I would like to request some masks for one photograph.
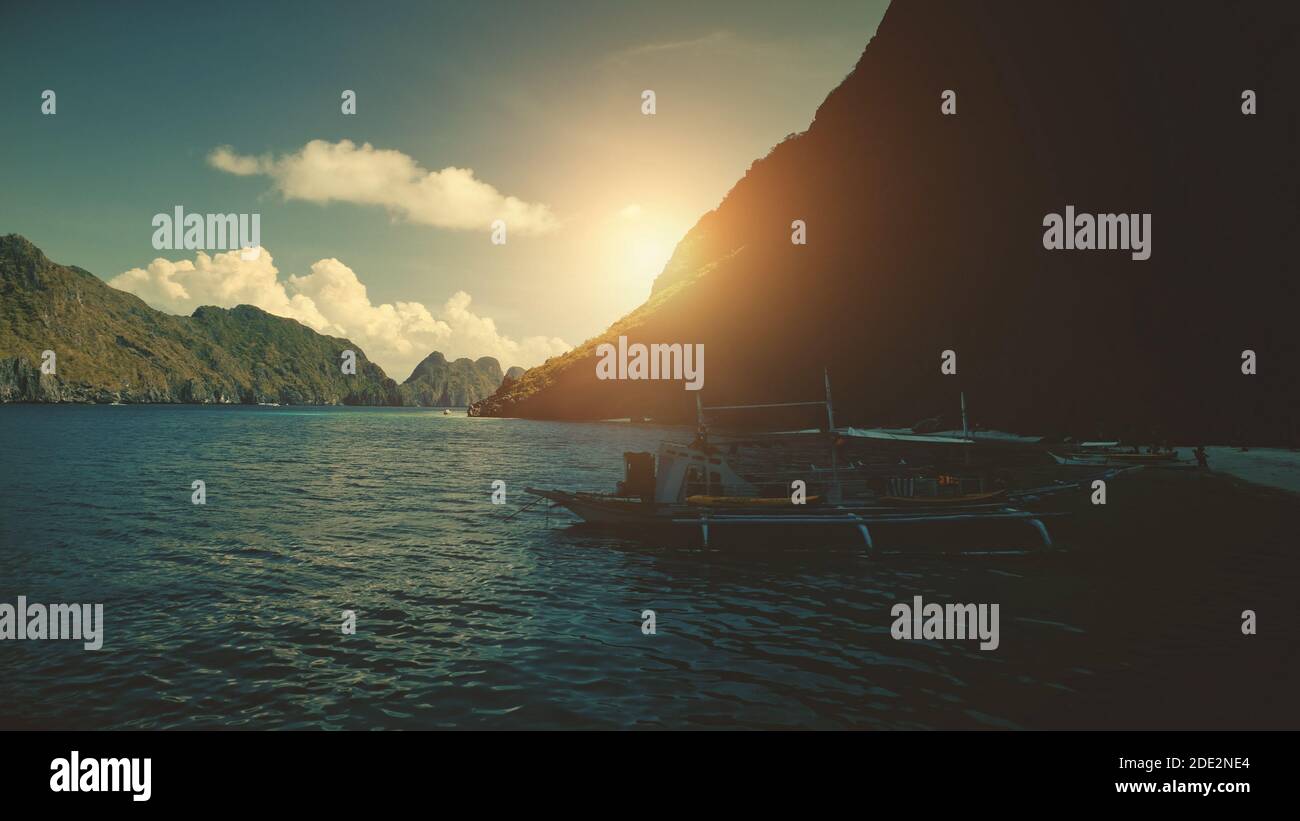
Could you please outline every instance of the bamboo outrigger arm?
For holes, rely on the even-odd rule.
[[[1051,536],[1043,520],[1046,516],[1059,514],[1039,513],[1010,509],[960,514],[928,514],[920,515],[892,513],[866,517],[856,512],[846,512],[842,514],[794,515],[717,514],[712,516],[707,512],[685,517],[677,516],[668,520],[675,525],[695,525],[701,528],[704,546],[708,546],[710,524],[723,524],[850,525],[859,531],[870,554],[875,554],[875,543],[868,526],[874,522],[893,524],[922,523],[981,520],[1023,520],[1034,529],[1041,539],[1044,547],[1049,549],[1053,547]]]
[[[856,520],[858,528],[862,535],[866,544],[868,551],[868,555],[874,552],[874,544],[869,530],[865,522],[856,514],[850,514],[851,518]]]

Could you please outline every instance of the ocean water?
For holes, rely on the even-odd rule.
[[[564,515],[531,510],[507,519],[526,502],[525,485],[609,489],[621,476],[621,454],[690,433],[647,426],[474,419],[418,409],[123,406],[3,406],[0,414],[0,601],[97,602],[104,604],[105,646],[93,652],[72,641],[0,641],[0,726],[127,728],[878,728],[1068,726],[1071,705],[1115,651],[1088,645],[1087,606],[1076,620],[1060,605],[1113,595],[1050,560],[870,559],[861,549],[810,544],[752,551],[664,545],[585,532]],[[982,652],[974,642],[896,641],[889,635],[891,605],[919,594],[928,601],[1001,602],[1001,648]],[[507,505],[490,504],[495,479],[507,482]],[[191,504],[191,481],[206,482],[206,505]],[[656,634],[642,633],[642,610],[656,613]],[[356,611],[356,634],[341,632],[344,610]]]

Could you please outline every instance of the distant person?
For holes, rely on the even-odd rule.
[[[1203,445],[1197,447],[1193,452],[1198,464],[1198,468],[1203,469],[1208,469],[1208,455]]]

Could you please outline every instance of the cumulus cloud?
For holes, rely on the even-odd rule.
[[[209,164],[225,172],[242,176],[261,175],[270,177],[284,198],[324,204],[335,201],[383,207],[391,214],[415,223],[456,230],[488,230],[495,219],[504,220],[511,235],[533,235],[546,233],[559,225],[549,207],[502,194],[493,186],[476,178],[472,169],[449,166],[439,171],[426,170],[410,156],[395,150],[377,149],[367,142],[359,146],[347,139],[336,143],[313,139],[298,151],[277,157],[241,155],[228,146],[217,147],[208,156]]]
[[[188,314],[201,305],[232,307],[239,304],[252,304],[274,314],[295,319],[318,331],[328,332],[329,322],[317,309],[312,299],[300,294],[290,295],[279,281],[271,256],[265,249],[260,249],[255,259],[244,260],[238,250],[210,255],[200,250],[194,260],[171,261],[161,258],[154,259],[145,269],[134,268],[109,280],[110,286],[135,294],[154,307],[170,312]]]
[[[501,362],[503,369],[516,365],[530,367],[571,348],[562,338],[538,336],[516,340],[499,332],[493,320],[470,311],[471,295],[458,290],[441,306],[431,311],[419,302],[372,303],[363,282],[351,268],[335,258],[318,260],[305,275],[291,275],[282,282],[269,252],[263,248],[256,259],[244,260],[238,250],[210,255],[200,250],[194,261],[156,259],[146,268],[134,268],[109,280],[109,285],[135,294],[158,309],[187,315],[200,305],[227,307],[249,303],[276,315],[295,319],[319,332],[353,340],[392,377],[402,382],[417,363],[435,349],[451,358],[493,356]]]
[[[515,364],[531,367],[544,361],[548,358],[567,352],[572,347],[558,337],[533,336],[517,341],[501,334],[497,329],[493,319],[477,315],[470,310],[471,296],[464,291],[456,291],[441,308],[438,317],[452,328],[453,335],[465,349],[484,352],[497,358],[505,369]]]
[[[270,157],[259,158],[250,156],[239,156],[228,146],[222,146],[214,150],[208,157],[209,164],[219,169],[238,176],[248,176],[265,173],[262,169],[269,167],[273,164]]]

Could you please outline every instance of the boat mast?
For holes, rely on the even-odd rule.
[[[826,400],[826,408],[828,419],[828,429],[834,431],[834,426],[833,409],[831,387],[828,369],[824,367],[824,373]]]
[[[969,441],[971,437],[968,420],[964,391],[960,392],[963,438]],[[964,458],[965,464],[969,465],[971,462],[971,446],[969,443],[963,446]]]
[[[704,470],[706,482],[706,495],[712,495],[711,488],[711,477],[710,475],[705,420],[700,392],[696,390],[695,395],[697,415],[697,439],[700,441],[704,458]]]
[[[836,437],[835,430],[831,387],[828,368],[824,366],[824,378],[826,399],[825,403],[828,421],[828,430],[830,441],[832,477],[832,491],[830,495],[832,502],[839,502],[841,498],[835,442]]]

